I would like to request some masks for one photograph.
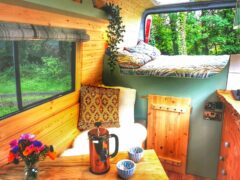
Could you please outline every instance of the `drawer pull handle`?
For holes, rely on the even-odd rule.
[[[224,157],[223,156],[219,156],[219,159],[220,161],[224,161]]]
[[[225,142],[224,145],[224,147],[229,148],[230,147],[230,143],[229,142]]]
[[[227,174],[226,170],[224,169],[222,169],[221,174],[224,176],[228,175]]]

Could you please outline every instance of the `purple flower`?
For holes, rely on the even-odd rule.
[[[17,140],[13,140],[9,143],[11,148],[12,148],[18,145],[18,141]]]
[[[20,140],[26,140],[33,141],[35,137],[35,135],[31,134],[29,134],[25,133],[27,134],[22,134],[20,138]]]
[[[14,147],[13,147],[11,151],[12,151],[13,154],[16,154],[18,152],[19,148],[20,147],[16,146]]]
[[[43,144],[39,141],[35,140],[34,142],[33,140],[33,145],[36,147],[41,147],[42,145]]]

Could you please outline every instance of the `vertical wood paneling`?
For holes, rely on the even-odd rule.
[[[190,113],[191,105],[191,100],[188,98],[181,98],[162,96],[152,95],[148,95],[148,125],[147,148],[149,149],[153,148],[166,169],[171,171],[180,173],[185,175],[186,171],[186,163],[188,142],[189,124]],[[182,108],[184,112],[179,112]]]

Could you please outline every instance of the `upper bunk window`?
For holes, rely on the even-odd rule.
[[[215,4],[215,7],[209,8],[212,6],[204,6],[200,2],[198,6],[189,4],[189,9],[185,3],[185,9],[181,9],[179,10],[177,5],[165,6],[156,8],[153,12],[146,16],[146,24],[147,28],[150,28],[150,37],[145,37],[145,41],[159,49],[163,55],[211,55],[234,54],[240,53],[240,30],[234,29],[233,28],[235,13],[235,6],[223,6],[220,1],[219,4]],[[148,21],[152,22],[151,26]]]

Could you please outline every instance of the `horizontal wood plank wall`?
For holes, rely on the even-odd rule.
[[[104,35],[106,27],[108,23],[106,20],[97,19],[94,21],[90,19],[85,19],[66,16],[49,12],[25,8],[17,6],[0,3],[0,21],[26,23],[41,25],[47,25],[61,27],[81,29],[85,29],[90,37],[90,41],[83,43],[77,43],[76,58],[76,91],[72,93],[36,107],[16,115],[0,121],[0,166],[6,163],[9,150],[9,142],[14,139],[19,137],[23,133],[32,133],[36,134],[37,138],[41,140],[46,144],[53,144],[58,154],[71,145],[72,141],[79,132],[77,128],[77,123],[79,115],[79,93],[81,81],[88,84],[101,82],[102,72],[102,61],[105,50],[105,46]]]
[[[17,138],[23,133],[35,133],[38,139],[42,140],[46,144],[53,144],[58,154],[68,147],[79,132],[76,127],[79,114],[79,102],[78,104],[80,85],[81,83],[90,84],[100,83],[102,81],[103,59],[105,53],[106,43],[105,44],[106,36],[105,32],[108,24],[107,20],[100,19],[73,17],[35,9],[30,9],[18,6],[0,3],[0,21],[10,22],[25,23],[40,25],[53,26],[80,29],[85,29],[90,38],[89,42],[79,43],[77,45],[76,62],[76,91],[70,94],[26,111],[1,121],[0,122],[0,165],[7,163],[7,156],[9,149],[9,143],[12,139]],[[135,45],[137,41],[141,15],[144,10],[153,5],[148,1],[143,1],[140,3],[136,0],[131,1],[127,0],[117,1],[119,0],[110,0],[107,2],[112,2],[117,4],[123,8],[122,13],[124,23],[126,26],[126,32],[122,46],[126,46]]]

